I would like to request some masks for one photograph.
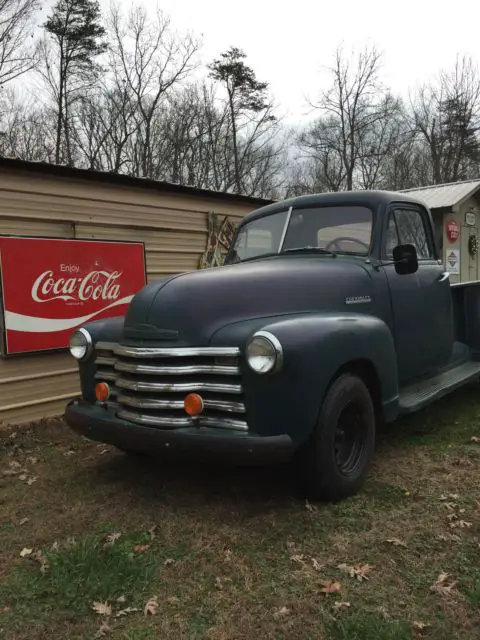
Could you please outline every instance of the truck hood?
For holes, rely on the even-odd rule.
[[[360,297],[368,304],[362,304],[362,311],[366,312],[373,297],[371,277],[360,259],[351,259],[311,256],[284,256],[191,272],[147,285],[132,300],[125,319],[124,336],[125,340],[161,340],[180,346],[194,344],[198,346],[207,345],[215,332],[226,325],[254,318],[313,312],[350,311],[355,308],[354,299]]]

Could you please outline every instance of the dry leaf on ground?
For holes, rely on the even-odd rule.
[[[154,525],[148,529],[149,537],[150,535],[150,540],[153,540],[155,537],[155,530],[156,532],[157,525]]]
[[[333,606],[333,609],[336,611],[340,611],[348,608],[351,606],[350,602],[336,601]]]
[[[337,568],[360,581],[369,579],[367,574],[373,570],[375,566],[367,564],[359,565],[355,567],[343,563],[339,565],[338,564]]]
[[[324,593],[326,595],[330,593],[334,593],[339,592],[341,588],[341,585],[338,581],[334,580],[325,580],[327,581],[322,581],[319,583],[323,586],[320,588],[320,592]]]
[[[315,570],[321,570],[324,566],[323,564],[319,563],[317,559],[315,558],[311,558],[312,565]]]
[[[430,625],[426,623],[419,621],[414,621],[412,624],[413,629],[421,631],[429,627]]]
[[[148,600],[144,608],[144,615],[147,616],[148,614],[153,615],[155,615],[157,611],[158,605],[157,596],[154,596]]]
[[[49,566],[49,565],[48,561],[44,554],[40,551],[36,551],[33,557],[40,565],[40,572],[44,574]]]
[[[471,438],[471,442],[476,443],[480,443],[480,437],[474,436],[472,437]]]
[[[108,600],[103,603],[99,602],[93,602],[92,607],[93,611],[99,615],[108,616],[110,616],[112,612],[111,605],[108,604]]]
[[[21,519],[18,523],[19,526],[21,526],[25,524],[25,523],[29,521],[29,518],[27,517],[25,517]]]
[[[282,606],[281,608],[274,612],[273,616],[278,619],[287,615],[291,612],[290,611],[286,606]]]
[[[457,582],[451,579],[450,573],[441,572],[438,577],[434,584],[430,588],[430,590],[437,593],[442,596],[449,596],[453,595]]]
[[[137,612],[138,610],[138,608],[134,607],[127,607],[127,608],[120,610],[117,612],[115,617],[120,617],[128,615],[130,613]]]
[[[107,621],[103,621],[102,624],[95,634],[95,638],[100,638],[106,636],[109,632],[110,634],[111,630],[107,623]]]
[[[167,558],[164,562],[164,566],[169,566],[175,564],[175,560],[172,558]]]
[[[305,501],[305,507],[308,511],[313,512],[317,510],[317,507],[309,502],[307,498]]]
[[[112,533],[108,535],[107,535],[106,539],[105,546],[111,546],[121,537],[121,533]]]
[[[304,555],[302,554],[295,554],[297,555],[292,555],[290,558],[291,561],[295,563],[300,564],[303,566],[305,565]]]
[[[22,558],[31,555],[33,551],[33,549],[29,548],[23,548],[21,552],[20,551],[20,555]]]
[[[395,546],[401,546],[406,548],[407,546],[406,542],[402,541],[401,539],[395,538],[390,538],[385,541]]]
[[[122,595],[118,597],[116,601],[120,603],[124,603],[126,600],[126,599],[125,595]]]
[[[38,477],[36,476],[31,476],[33,477],[29,477],[27,481],[27,485],[31,486],[31,485],[37,481]]]
[[[143,553],[147,551],[149,549],[150,545],[136,545],[134,548],[134,552],[139,553]]]

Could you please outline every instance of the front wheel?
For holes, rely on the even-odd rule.
[[[347,373],[337,378],[331,386],[324,400],[316,426],[306,452],[305,476],[307,493],[312,499],[321,500],[337,501],[357,493],[364,483],[374,453],[376,425],[374,405],[369,391],[362,379],[355,375]]]

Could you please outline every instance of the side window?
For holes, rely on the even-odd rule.
[[[393,259],[393,251],[394,247],[400,244],[395,220],[393,212],[389,216],[388,225],[386,235],[385,248],[385,252],[388,259]]]
[[[399,244],[411,244],[416,247],[418,259],[434,259],[434,253],[432,245],[426,230],[423,216],[418,210],[406,208],[396,208],[393,213],[396,225]]]

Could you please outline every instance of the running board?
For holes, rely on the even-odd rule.
[[[399,402],[399,410],[400,414],[407,414],[419,410],[437,400],[470,381],[480,377],[480,362],[474,362],[470,361],[443,372],[433,377],[421,381],[404,388],[400,391]]]

